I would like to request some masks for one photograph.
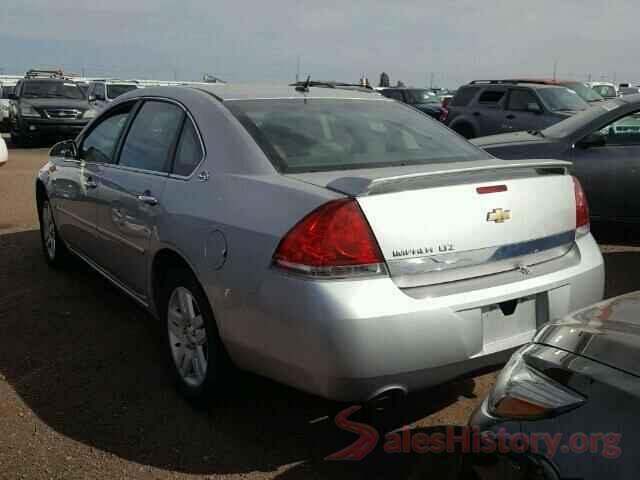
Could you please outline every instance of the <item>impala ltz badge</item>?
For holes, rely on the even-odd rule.
[[[503,210],[502,208],[498,208],[493,210],[487,214],[487,222],[502,223],[506,221],[511,219],[511,210]]]

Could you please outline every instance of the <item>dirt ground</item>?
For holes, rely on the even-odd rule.
[[[350,444],[355,436],[337,430],[332,418],[343,407],[245,373],[239,373],[230,394],[206,411],[194,411],[177,396],[167,374],[155,324],[147,314],[88,268],[78,265],[66,273],[49,270],[41,256],[33,189],[35,173],[46,160],[47,149],[10,150],[9,162],[0,172],[0,478],[57,479],[112,478],[309,478],[349,477],[364,478],[419,478],[453,469],[456,459],[452,456],[372,455],[364,461],[338,464],[324,461],[324,457]],[[410,396],[404,414],[414,427],[428,432],[446,425],[464,425],[473,409],[486,394],[497,374],[489,373],[472,379],[462,380]],[[607,264],[607,296],[639,289],[640,249],[632,244],[633,234],[617,233],[603,227],[596,236],[610,245],[603,247]]]

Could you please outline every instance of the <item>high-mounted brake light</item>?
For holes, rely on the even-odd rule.
[[[487,194],[494,193],[503,192],[508,190],[506,185],[493,185],[491,186],[487,186],[479,187],[478,186],[476,190],[478,194]]]
[[[275,264],[285,269],[312,276],[333,278],[366,275],[386,274],[384,259],[367,221],[355,200],[351,199],[342,199],[326,203],[305,217],[287,233],[280,243],[274,255]]]
[[[579,181],[576,177],[573,177],[576,208],[576,235],[579,237],[587,234],[590,230],[590,214],[587,199],[583,189]]]

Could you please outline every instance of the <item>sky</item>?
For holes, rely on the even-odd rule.
[[[299,58],[300,76],[326,80],[356,81],[364,74],[375,84],[383,70],[389,74],[393,83],[401,79],[406,85],[455,87],[472,79],[530,75],[551,77],[556,61],[558,77],[595,80],[640,81],[635,51],[640,39],[637,17],[640,10],[637,0],[444,0],[350,1],[263,0],[0,0],[0,73],[22,73],[32,67],[62,68],[89,76],[198,80],[207,72],[234,82],[275,82],[295,80]]]

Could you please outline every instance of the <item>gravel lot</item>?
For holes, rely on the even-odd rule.
[[[11,150],[9,163],[0,170],[0,424],[0,478],[70,479],[81,478],[210,478],[217,476],[251,478],[398,477],[417,478],[444,471],[456,460],[450,456],[398,455],[372,455],[362,462],[343,464],[326,463],[322,458],[354,441],[354,436],[340,432],[332,423],[332,416],[344,406],[312,397],[248,374],[238,374],[237,384],[221,403],[205,412],[192,410],[177,395],[168,379],[154,321],[142,310],[82,264],[63,274],[48,269],[41,257],[33,190],[34,175],[46,159],[47,149]],[[406,416],[419,429],[430,431],[446,425],[462,425],[495,379],[493,372],[472,379],[459,381],[412,396],[407,402]],[[607,296],[637,289],[640,251],[632,242],[635,235],[600,226],[595,232],[604,245],[608,273]]]

